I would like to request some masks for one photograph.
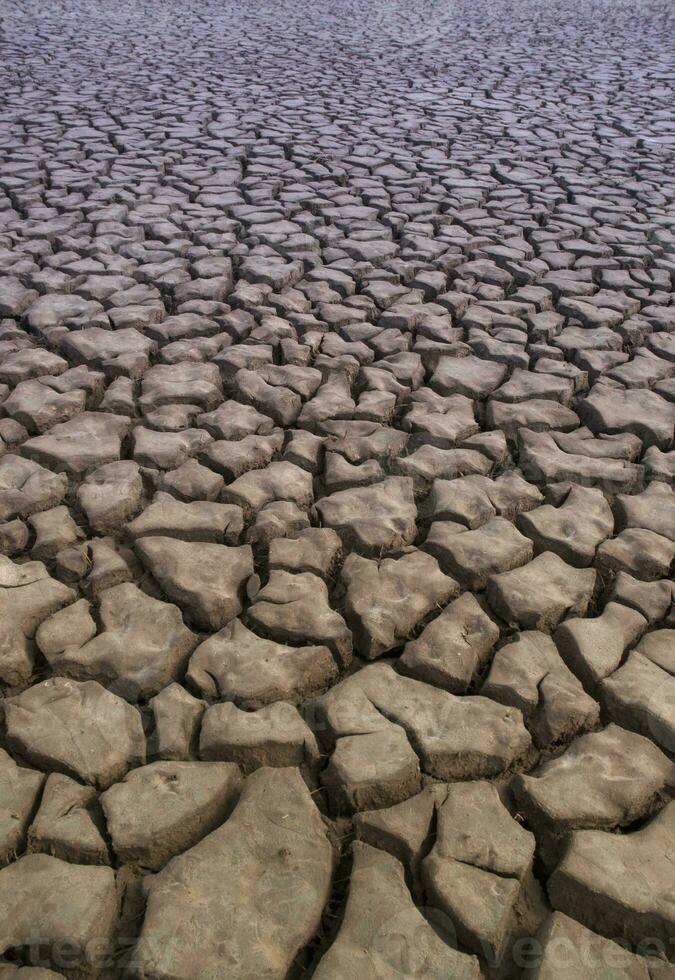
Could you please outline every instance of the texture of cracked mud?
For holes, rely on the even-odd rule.
[[[675,490],[675,73],[669,4],[655,0],[331,2],[27,0],[3,8],[0,178],[0,980],[127,977],[138,980],[366,980],[534,977],[540,980],[666,980],[675,976]]]

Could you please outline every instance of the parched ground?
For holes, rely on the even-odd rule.
[[[507,980],[669,980],[675,969],[675,615],[672,572],[675,553],[675,75],[672,6],[656,0],[458,0],[121,2],[5,0],[0,49],[0,980],[127,977],[139,980]]]

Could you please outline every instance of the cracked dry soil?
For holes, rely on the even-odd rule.
[[[675,975],[675,617],[672,570],[675,553],[675,74],[672,7],[658,0],[296,2],[25,0],[2,4],[0,138],[0,980],[131,978],[138,980],[508,980],[667,980]]]

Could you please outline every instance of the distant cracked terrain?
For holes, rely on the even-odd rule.
[[[0,185],[0,980],[119,977],[141,980],[507,980],[671,980],[675,975],[675,446],[675,67],[667,1],[503,0],[130,2],[5,0],[1,42]]]

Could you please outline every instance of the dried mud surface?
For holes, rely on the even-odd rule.
[[[672,10],[662,2],[323,2],[27,2],[3,7],[0,124],[0,980],[127,977],[142,980],[353,980],[497,978],[665,980],[675,975],[675,613],[672,571],[675,552],[675,77]]]

